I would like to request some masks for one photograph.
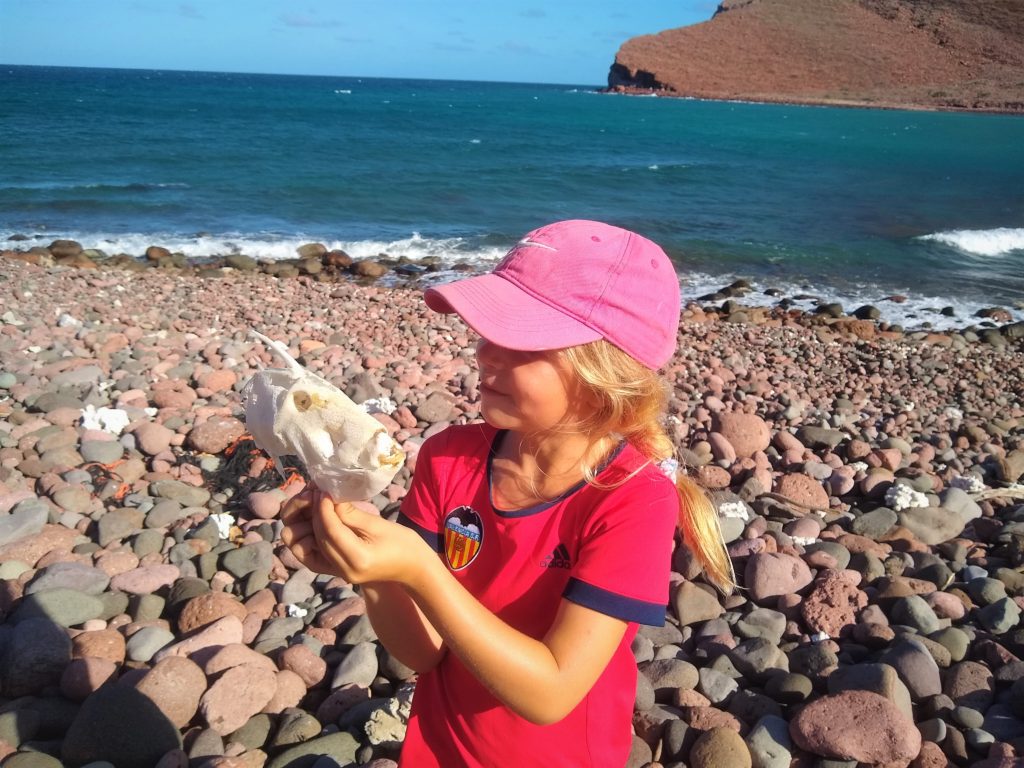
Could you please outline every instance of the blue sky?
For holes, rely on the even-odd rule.
[[[603,85],[619,45],[630,37],[708,20],[716,7],[714,0],[575,0],[541,1],[427,0],[199,0],[0,0],[0,63],[253,72],[540,82]]]

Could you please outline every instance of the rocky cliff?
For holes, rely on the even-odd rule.
[[[724,0],[710,21],[630,39],[620,49],[608,76],[609,89],[624,91],[653,91],[671,95],[720,99],[1024,112],[1024,3],[1019,0]]]

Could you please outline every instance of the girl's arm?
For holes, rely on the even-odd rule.
[[[407,666],[420,673],[430,670],[439,663],[445,652],[441,638],[400,583],[382,582],[365,582],[361,591],[366,601],[367,614],[381,642],[393,656]],[[286,503],[281,516],[284,525],[282,540],[302,563],[313,571],[344,576],[335,561],[318,546],[314,529],[313,512],[320,504],[321,493],[309,491],[298,495]],[[434,560],[437,554],[430,553]]]
[[[445,646],[506,706],[526,719],[539,724],[553,724],[567,715],[583,698],[606,667],[625,632],[627,622],[563,600],[551,629],[539,640],[517,631],[488,610],[454,578],[438,557],[414,531],[344,504],[336,505],[324,498],[313,512],[313,528],[322,553],[335,563],[336,571],[353,583],[388,582],[405,590],[417,607],[427,626],[434,628]]]
[[[418,673],[424,673],[436,667],[446,652],[441,637],[427,619],[402,585],[394,582],[369,582],[363,584],[361,592],[366,601],[367,614],[379,639],[391,655]]]

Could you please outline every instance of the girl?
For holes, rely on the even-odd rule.
[[[667,395],[656,373],[675,350],[680,307],[678,279],[670,260],[656,244],[632,232],[592,221],[563,221],[528,233],[491,273],[427,290],[426,304],[440,313],[456,312],[479,336],[480,409],[485,423],[454,426],[424,443],[397,524],[313,493],[298,497],[286,506],[284,540],[307,566],[361,584],[371,622],[387,650],[419,674],[401,765],[409,768],[471,766],[623,766],[629,756],[637,670],[630,646],[640,624],[663,624],[676,524],[703,563],[709,579],[728,591],[733,578],[711,503],[687,479],[674,484],[659,465],[672,457],[672,446],[660,425]]]

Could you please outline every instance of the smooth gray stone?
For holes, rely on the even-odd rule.
[[[982,511],[977,502],[963,489],[950,486],[944,490],[940,496],[942,506],[958,514],[965,524],[982,516]]]
[[[955,706],[951,713],[952,719],[959,725],[965,728],[982,728],[984,723],[984,716],[982,712],[976,709],[964,706]]]
[[[97,690],[84,701],[62,744],[62,759],[70,765],[79,765],[93,761],[111,761],[119,768],[151,768],[169,751],[182,748],[182,740],[179,732],[150,699],[129,685],[106,685]]]
[[[71,659],[71,641],[66,631],[48,618],[25,618],[13,626],[6,634],[6,638],[0,645],[0,688],[5,698],[10,699],[37,693],[47,687],[58,684],[65,668]]]
[[[782,613],[771,609],[758,607],[748,613],[735,624],[736,632],[745,638],[762,637],[776,644],[780,643],[787,624],[786,616]]]
[[[183,511],[188,508],[182,506],[177,500],[171,499],[161,499],[152,507],[146,515],[144,524],[147,529],[162,528],[166,527],[189,514]]]
[[[727,701],[738,689],[738,681],[714,669],[702,666],[699,670],[699,678],[698,691],[708,698],[713,704],[718,705]]]
[[[898,521],[896,512],[886,507],[880,507],[857,517],[851,522],[850,529],[854,533],[872,538],[876,538],[883,535],[896,525]]]
[[[162,551],[165,537],[163,532],[154,530],[143,530],[138,533],[132,538],[130,543],[133,553],[141,559],[149,554],[158,553]]]
[[[154,620],[160,618],[166,605],[166,600],[161,596],[154,594],[146,594],[142,595],[134,595],[130,597],[128,611],[134,621],[141,622]]]
[[[1007,597],[1006,587],[1004,583],[996,579],[987,577],[972,579],[972,580],[966,584],[967,591],[975,602],[985,605],[989,605]]]
[[[269,542],[261,541],[248,544],[228,552],[221,556],[220,563],[222,568],[237,578],[242,578],[253,572],[268,572],[272,566],[273,547]]]
[[[357,739],[346,731],[342,731],[312,739],[290,748],[270,759],[266,764],[266,768],[310,768],[321,757],[332,758],[340,767],[356,763],[356,753],[360,745]]]
[[[827,679],[828,693],[835,694],[850,690],[864,690],[878,694],[891,701],[909,718],[913,719],[913,708],[910,694],[905,684],[900,679],[896,669],[887,664],[877,663],[861,663],[837,668]]]
[[[920,507],[906,509],[898,513],[899,524],[908,529],[923,543],[934,546],[959,536],[967,523],[958,513],[943,507]]]
[[[766,715],[757,721],[745,739],[746,743],[751,754],[752,768],[788,768],[792,759],[792,744],[787,723],[783,718],[772,715]]]
[[[150,484],[149,489],[150,496],[176,500],[186,507],[204,507],[210,498],[211,494],[207,489],[190,485],[177,480],[159,480]]]
[[[1011,598],[1005,597],[980,609],[977,614],[979,620],[986,629],[995,634],[1002,634],[1019,626],[1021,615],[1021,609]]]
[[[107,512],[100,517],[97,523],[97,542],[103,547],[126,538],[140,531],[144,522],[144,515],[140,510],[129,508],[117,508]]]
[[[48,754],[38,751],[27,751],[12,755],[5,760],[3,764],[4,768],[65,768],[60,760]]]
[[[890,612],[890,619],[892,623],[911,627],[917,630],[921,635],[929,635],[941,628],[941,623],[931,606],[919,595],[912,595],[895,600]]]
[[[643,666],[640,671],[649,679],[659,701],[670,701],[674,692],[679,689],[690,690],[695,689],[699,681],[699,674],[697,668],[692,664],[681,659],[672,658],[668,659],[657,659]]]
[[[102,612],[97,618],[107,621],[118,615],[126,613],[129,605],[129,596],[125,593],[118,591],[111,591],[102,593],[98,596],[103,606]]]
[[[7,515],[0,515],[0,546],[40,533],[47,522],[49,515],[49,507],[41,500],[37,498],[23,500],[15,505]]]
[[[106,589],[110,581],[110,577],[100,569],[77,562],[59,562],[40,570],[32,580],[25,588],[24,594],[29,595],[53,589],[62,588],[72,589],[91,595],[98,595]]]
[[[105,464],[109,465],[121,459],[124,453],[124,447],[116,441],[89,440],[82,443],[79,449],[83,459],[87,462],[92,463]]]
[[[261,630],[252,644],[253,649],[260,653],[266,654],[275,650],[287,647],[291,638],[302,631],[305,625],[302,619],[297,617],[286,617],[269,620],[265,622]]]
[[[161,649],[175,641],[175,635],[163,627],[144,627],[133,634],[126,642],[126,654],[129,659],[140,662],[149,662],[156,654]]]
[[[0,739],[17,748],[21,743],[34,739],[39,731],[40,717],[39,713],[33,709],[23,708],[0,714]]]
[[[880,661],[895,668],[900,678],[906,686],[913,700],[917,701],[941,693],[940,671],[935,660],[925,647],[911,639],[905,639],[894,644],[882,654]]]
[[[25,596],[9,620],[16,624],[30,619],[45,619],[64,627],[73,627],[101,616],[104,611],[104,603],[100,598],[75,590],[64,588],[58,588]]]
[[[789,672],[789,660],[785,653],[774,644],[763,638],[753,638],[742,642],[726,653],[738,671],[755,683],[762,683],[778,670]]]
[[[331,685],[332,690],[349,683],[362,687],[369,687],[378,674],[378,662],[376,654],[376,647],[374,643],[366,642],[352,647],[335,670]]]

